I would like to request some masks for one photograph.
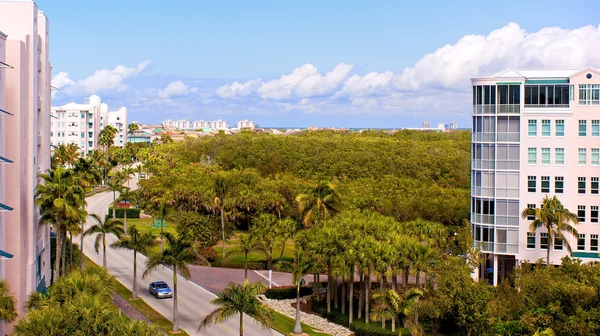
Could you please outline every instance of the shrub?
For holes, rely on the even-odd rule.
[[[356,320],[350,325],[350,329],[355,332],[355,336],[397,336],[399,332],[393,332],[388,329],[382,329],[379,325],[371,324],[367,324],[360,320]],[[402,335],[410,335],[410,333],[406,330],[402,328]]]
[[[495,335],[500,336],[507,336],[528,335],[531,333],[529,330],[528,324],[520,321],[508,321],[506,322],[498,322],[493,325]]]
[[[128,208],[130,209],[117,208],[116,211],[116,217],[119,218],[124,218],[124,212],[126,209],[127,213],[127,218],[140,218],[140,214],[141,210],[138,208]],[[108,207],[108,215],[112,216],[112,207]]]
[[[265,292],[265,296],[270,299],[281,300],[292,299],[296,299],[296,287],[292,286],[286,286],[284,287],[276,287],[269,289]],[[313,294],[312,293],[312,288],[304,286],[300,288],[300,295],[301,297]]]
[[[212,263],[216,260],[217,256],[218,255],[216,250],[212,247],[205,247],[201,249],[200,248],[199,254],[203,256],[205,258],[211,263]]]

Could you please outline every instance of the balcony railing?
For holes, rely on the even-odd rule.
[[[495,169],[495,162],[492,160],[479,160],[475,159],[473,160],[472,161],[472,169]]]
[[[472,187],[472,196],[495,197],[494,196],[494,188],[492,187]]]
[[[529,109],[539,109],[544,108],[542,109],[551,108],[569,109],[569,104],[526,104],[525,103],[524,108]]]
[[[496,169],[503,170],[519,170],[520,166],[520,161],[511,161],[501,160],[497,160],[496,165]]]
[[[519,114],[520,112],[520,105],[518,104],[499,104],[497,108],[497,113],[500,114]]]
[[[474,105],[473,108],[473,114],[495,114],[496,112],[496,105]]]
[[[497,215],[496,218],[496,225],[513,226],[519,226],[519,217],[517,216],[501,216]]]
[[[471,220],[473,223],[484,224],[494,224],[494,215],[489,215],[481,214],[471,213]]]
[[[496,191],[496,197],[501,198],[518,198],[519,196],[519,189],[498,188],[497,188]]]
[[[497,141],[500,142],[519,142],[520,140],[520,133],[516,132],[498,132],[497,135]]]
[[[479,142],[495,142],[496,134],[497,133],[491,132],[483,132],[479,133],[472,133],[472,141]]]
[[[494,244],[493,242],[489,242],[475,241],[475,246],[480,248],[482,252],[494,252]]]
[[[496,251],[494,252],[501,253],[509,253],[514,254],[518,253],[518,244],[511,244],[497,243],[496,246]]]

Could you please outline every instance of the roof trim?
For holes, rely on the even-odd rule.
[[[586,72],[592,72],[598,75],[600,75],[600,71],[596,69],[589,67],[587,67],[573,74],[568,78],[571,78],[580,75]]]

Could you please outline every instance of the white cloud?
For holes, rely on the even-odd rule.
[[[244,83],[237,82],[219,87],[215,93],[222,98],[232,98],[238,96],[244,97],[256,92],[260,98],[265,99],[279,100],[283,99],[312,97],[324,95],[333,93],[342,84],[354,67],[355,66],[341,63],[334,67],[332,71],[322,75],[314,65],[310,64],[305,64],[298,68],[294,69],[292,73],[288,75],[284,75],[279,78],[264,82],[260,79],[248,81]]]
[[[159,91],[158,95],[162,98],[180,97],[189,95],[191,93],[197,92],[198,88],[189,86],[184,83],[181,80],[169,83],[165,88]]]
[[[139,74],[151,63],[147,60],[140,63],[135,67],[129,68],[123,65],[119,65],[112,69],[105,69],[97,70],[91,75],[83,79],[76,81],[69,78],[67,72],[61,72],[54,77],[52,81],[52,85],[58,88],[64,88],[64,92],[71,95],[80,94],[93,94],[105,91],[124,91],[127,87],[123,80]]]

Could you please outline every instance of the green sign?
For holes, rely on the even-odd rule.
[[[167,226],[166,220],[164,219],[155,219],[153,223],[153,228],[166,228]]]

